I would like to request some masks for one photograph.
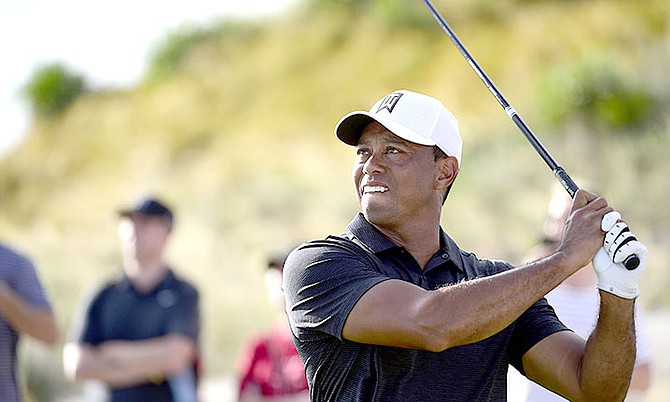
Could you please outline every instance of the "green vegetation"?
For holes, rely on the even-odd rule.
[[[23,146],[0,163],[0,222],[4,238],[33,255],[66,332],[82,295],[100,280],[119,271],[114,211],[141,193],[154,192],[164,196],[177,210],[177,224],[171,257],[179,271],[200,286],[203,302],[205,371],[208,376],[231,372],[238,347],[248,334],[268,325],[273,315],[264,293],[262,277],[265,256],[286,245],[341,231],[358,209],[349,176],[352,150],[335,139],[332,130],[339,117],[354,109],[367,109],[372,102],[394,89],[407,88],[437,96],[459,117],[465,146],[462,170],[443,213],[443,225],[462,246],[481,255],[518,262],[537,239],[554,178],[427,12],[396,2],[312,1],[286,16],[261,22],[222,21],[219,27],[173,32],[156,51],[144,82],[132,90],[89,93],[54,117],[36,122]],[[437,4],[487,73],[568,172],[588,180],[606,195],[650,248],[649,270],[644,280],[642,302],[646,307],[670,306],[670,299],[662,285],[670,280],[667,266],[670,186],[664,161],[670,150],[668,128],[670,99],[668,39],[670,35],[670,2],[653,0],[640,7],[637,1],[461,1]],[[68,389],[58,370],[58,350],[43,364],[30,365],[30,378],[51,378],[43,395],[55,395]]]
[[[63,111],[72,103],[86,91],[86,84],[84,78],[78,74],[69,71],[67,67],[59,63],[52,63],[38,67],[33,73],[29,81],[25,86],[23,90],[23,94],[31,106],[33,113],[36,118],[49,118]]]
[[[658,121],[659,116],[653,115],[652,107],[660,102],[655,102],[649,89],[644,87],[644,83],[638,83],[632,72],[630,77],[624,76],[615,58],[602,54],[597,50],[587,52],[568,65],[559,65],[549,71],[547,78],[546,92],[542,99],[545,103],[544,113],[554,124],[561,125],[571,118],[578,118],[596,125],[603,125],[606,129],[613,130],[621,129],[629,131],[634,128],[641,127]]]

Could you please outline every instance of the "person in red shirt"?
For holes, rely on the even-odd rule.
[[[282,289],[282,275],[284,262],[290,249],[270,257],[265,275],[265,283],[269,298],[273,305],[277,306],[278,313],[277,319],[273,325],[267,332],[254,335],[241,350],[237,359],[238,385],[238,402],[270,401],[277,402],[296,402],[309,401],[308,384],[306,378],[303,364],[293,342],[284,311],[284,299]]]

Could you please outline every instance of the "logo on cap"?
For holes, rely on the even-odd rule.
[[[399,100],[403,94],[396,92],[386,96],[386,97],[382,99],[376,112],[374,113],[378,113],[384,109],[387,109],[389,113],[393,113],[392,112]]]

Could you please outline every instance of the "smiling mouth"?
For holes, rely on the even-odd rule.
[[[363,189],[363,194],[379,193],[383,193],[389,190],[387,189],[389,188],[382,186],[365,186]]]

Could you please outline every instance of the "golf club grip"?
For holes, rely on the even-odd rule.
[[[577,185],[563,168],[558,166],[553,170],[554,176],[558,179],[560,183],[566,190],[569,194],[571,198],[574,198],[575,194],[579,189]]]
[[[579,188],[563,168],[560,167],[537,137],[518,114],[501,93],[465,47],[451,27],[429,0],[422,0],[436,21],[472,68],[489,90],[494,97],[545,162],[553,172],[556,177],[572,198]],[[623,264],[628,270],[634,270],[639,266],[640,262],[639,257],[633,254],[626,258]]]
[[[573,199],[576,192],[579,188],[576,184],[568,174],[563,168],[559,166],[554,170],[554,174],[561,184],[566,190]],[[629,270],[633,270],[637,268],[640,264],[640,260],[638,256],[633,254],[626,258],[623,262],[624,267]]]

